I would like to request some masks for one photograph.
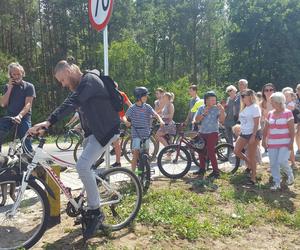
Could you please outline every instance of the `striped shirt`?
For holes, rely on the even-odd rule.
[[[150,136],[151,128],[151,119],[155,112],[152,107],[148,104],[145,103],[141,105],[143,106],[138,106],[137,104],[133,104],[127,111],[126,113],[126,117],[130,119],[131,121],[132,126],[131,131],[132,138],[138,138],[142,139],[151,137]]]
[[[290,141],[291,143],[291,138],[289,134],[288,123],[290,120],[294,119],[291,111],[287,109],[286,109],[280,114],[274,114],[274,110],[273,110],[269,112],[267,117],[267,121],[269,125],[268,138],[268,147],[271,148],[289,147]]]

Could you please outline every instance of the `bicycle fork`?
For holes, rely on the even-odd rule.
[[[7,212],[7,216],[9,217],[13,217],[16,213],[18,208],[19,207],[24,194],[26,189],[27,189],[29,178],[32,172],[35,167],[35,166],[31,164],[29,165],[28,166],[28,170],[24,173],[22,177],[21,186],[19,190],[17,195],[16,200],[13,205],[11,209]]]

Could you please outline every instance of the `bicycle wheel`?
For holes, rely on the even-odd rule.
[[[230,144],[226,143],[220,143],[222,144],[218,144],[215,149],[217,157],[218,163],[218,167],[221,172],[226,173],[232,173],[232,174],[236,172],[240,165],[240,159],[234,154],[233,149],[234,151],[234,146]]]
[[[200,162],[199,155],[195,150],[191,149],[190,150],[191,158],[193,162],[194,162],[196,166],[200,167]]]
[[[151,171],[149,162],[149,158],[147,154],[143,154],[139,157],[141,158],[138,163],[138,177],[142,186],[143,192],[143,194],[147,193],[148,190],[150,186],[151,180]]]
[[[167,146],[161,150],[158,156],[157,163],[161,173],[165,176],[169,178],[176,179],[181,178],[187,174],[191,167],[191,156],[189,152],[185,147],[177,145],[171,145]]]
[[[72,136],[68,133],[64,133],[66,134],[60,135],[58,136],[55,142],[58,149],[63,150],[61,151],[65,151],[71,148],[73,144],[73,140]]]
[[[152,136],[150,137],[149,154],[149,162],[151,162],[155,160],[157,155],[159,151],[159,146],[160,146],[158,141],[156,140],[154,136]]]
[[[123,142],[122,149],[122,153],[126,160],[130,163],[131,163],[132,157],[132,149],[131,151],[132,146],[131,137],[129,136],[125,138]]]
[[[0,232],[0,249],[27,249],[32,247],[43,235],[46,229],[50,214],[49,204],[46,193],[44,191],[35,181],[30,180],[15,214],[10,216],[9,214],[13,206],[14,201],[10,198],[10,194],[7,192],[7,201],[6,205],[0,208],[0,225],[1,223]],[[15,176],[0,177],[0,185],[16,185],[17,187],[15,193],[16,197],[20,188],[18,185],[22,179]]]
[[[128,137],[124,140],[122,148],[122,153],[127,161],[130,163],[131,163],[132,159],[132,146],[131,137]],[[159,144],[156,140],[154,136],[152,136],[150,137],[149,146],[149,160],[150,162],[154,161],[159,150]]]
[[[98,175],[103,181],[98,180],[98,187],[100,195],[101,201],[101,207],[105,215],[105,220],[103,225],[102,225],[105,230],[116,231],[126,227],[135,219],[140,209],[142,200],[142,188],[140,183],[136,175],[130,170],[125,168],[117,167],[115,168],[107,169],[102,173]]]
[[[79,157],[81,154],[83,150],[83,139],[81,140],[79,140],[75,146],[73,152],[73,157],[75,162],[77,162]]]

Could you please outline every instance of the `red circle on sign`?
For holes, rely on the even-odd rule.
[[[104,29],[108,23],[110,19],[112,11],[113,4],[113,0],[110,0],[111,2],[109,9],[107,13],[107,15],[105,19],[101,24],[97,24],[94,20],[92,16],[91,3],[92,0],[89,0],[88,5],[89,18],[91,23],[92,27],[98,31],[100,31]]]

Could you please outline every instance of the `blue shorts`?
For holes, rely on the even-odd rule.
[[[132,138],[132,149],[135,150],[139,150],[142,148],[140,147],[141,139],[139,138]],[[145,143],[146,149],[149,149],[149,139],[147,139]]]

